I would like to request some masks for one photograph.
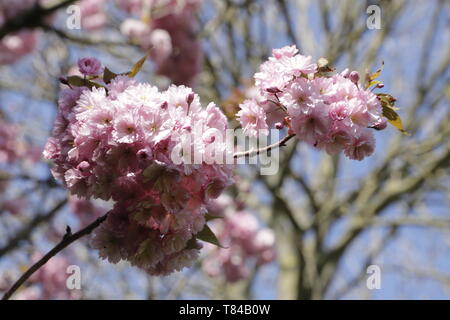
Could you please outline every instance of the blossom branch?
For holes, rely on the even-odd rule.
[[[244,157],[250,157],[255,155],[259,155],[261,153],[270,151],[270,150],[278,147],[285,146],[286,142],[293,138],[296,134],[288,134],[288,135],[284,137],[284,138],[277,142],[265,147],[257,149],[253,149],[245,151],[239,152],[234,153],[233,157],[235,158]]]
[[[71,232],[70,227],[67,227],[66,233],[61,241],[52,249],[44,256],[26,271],[12,286],[4,295],[1,300],[8,300],[21,285],[25,282],[38,270],[45,264],[54,256],[71,244],[82,237],[89,234],[103,222],[104,222],[108,214],[105,214],[97,219],[92,223],[79,231],[73,234]]]

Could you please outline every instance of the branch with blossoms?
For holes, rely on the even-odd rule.
[[[369,129],[384,130],[388,121],[402,132],[406,134],[399,116],[396,112],[395,103],[396,99],[387,93],[373,93],[373,89],[380,89],[385,86],[377,79],[381,73],[382,68],[371,74],[367,74],[362,84],[358,72],[346,69],[339,74],[331,74],[335,70],[329,66],[327,60],[322,58],[316,63],[312,62],[312,57],[300,55],[295,45],[282,48],[273,50],[273,55],[261,65],[259,72],[254,75],[257,92],[254,96],[244,101],[240,106],[240,111],[236,114],[245,134],[249,136],[256,136],[260,134],[268,134],[270,128],[279,129],[287,127],[289,134],[285,139],[294,135],[300,140],[305,142],[332,155],[342,151],[350,159],[361,160],[375,151],[375,142],[373,134]]]
[[[166,275],[193,265],[203,245],[200,241],[222,245],[206,222],[215,217],[208,213],[208,205],[223,193],[224,189],[233,184],[233,165],[209,161],[207,149],[231,151],[223,141],[214,139],[214,132],[224,132],[228,127],[227,118],[212,101],[203,109],[198,95],[188,87],[171,85],[167,90],[161,91],[147,83],[139,83],[134,78],[142,67],[147,57],[143,57],[129,72],[118,74],[105,67],[95,58],[80,58],[78,65],[81,76],[64,77],[59,80],[69,88],[63,90],[58,101],[59,110],[52,133],[45,147],[44,157],[54,162],[53,173],[73,194],[83,198],[97,198],[114,201],[113,209],[74,235],[69,230],[61,242],[28,270],[5,295],[6,299],[37,270],[60,251],[83,236],[92,233],[91,245],[98,250],[100,257],[114,263],[124,260],[152,275]],[[263,63],[255,77],[257,96],[242,103],[236,116],[246,135],[268,134],[269,126],[281,130],[287,129],[288,133],[283,139],[264,148],[233,153],[233,158],[254,156],[282,146],[294,137],[331,154],[343,151],[351,159],[361,160],[374,152],[375,145],[371,129],[383,130],[388,121],[405,133],[401,121],[394,108],[395,98],[385,93],[374,94],[371,90],[384,87],[377,79],[382,69],[366,76],[365,84],[360,84],[358,73],[347,69],[340,73],[332,75],[333,70],[323,58],[316,63],[312,62],[312,58],[299,55],[296,46],[273,49],[273,56]],[[184,150],[201,153],[201,161],[194,164],[174,159],[178,147]]]

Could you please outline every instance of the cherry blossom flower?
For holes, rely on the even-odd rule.
[[[257,104],[252,100],[246,100],[241,105],[237,117],[247,135],[255,136],[259,133],[267,134],[269,128],[282,129],[287,126],[290,133],[295,134],[297,138],[319,149],[323,149],[331,155],[343,151],[345,155],[351,159],[360,160],[373,153],[375,142],[370,129],[383,130],[386,126],[386,121],[382,116],[382,110],[381,103],[376,94],[359,84],[359,74],[355,71],[345,70],[339,74],[327,76],[320,73],[318,67],[311,58],[299,54],[296,46],[287,46],[282,48],[273,50],[272,56],[260,66],[260,70],[254,75],[255,87],[259,92],[260,97]]]
[[[79,70],[81,74],[86,75],[96,75],[100,74],[102,70],[100,60],[99,62],[96,58],[90,57],[86,58],[79,59],[78,64]]]
[[[257,104],[255,100],[245,100],[240,106],[241,110],[236,114],[238,120],[241,124],[245,135],[256,136],[259,134],[268,135],[268,126],[266,120],[266,113],[262,107]]]
[[[124,259],[154,275],[165,275],[191,265],[197,256],[201,245],[196,239],[196,235],[204,228],[206,221],[205,216],[207,204],[219,195],[232,181],[232,165],[207,162],[206,148],[214,144],[214,149],[230,153],[223,141],[212,139],[211,131],[228,129],[226,118],[213,103],[204,110],[198,96],[190,88],[183,86],[171,86],[164,93],[148,84],[140,83],[126,76],[118,76],[103,88],[77,88],[64,90],[59,100],[59,114],[55,121],[55,128],[45,147],[44,156],[54,162],[53,173],[75,195],[86,200],[91,197],[114,201],[114,207],[103,224],[95,230],[91,243],[93,247],[99,250],[99,256],[114,263]],[[202,156],[200,162],[176,162],[173,156],[181,145],[200,152]],[[97,215],[91,212],[91,222]]]

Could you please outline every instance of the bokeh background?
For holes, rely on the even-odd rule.
[[[50,261],[45,271],[28,281],[13,297],[19,299],[306,299],[448,299],[450,292],[450,66],[450,5],[449,1],[277,0],[157,0],[153,7],[144,0],[92,1],[68,1],[0,0],[0,292],[5,291],[36,259],[54,246],[64,234],[67,224],[76,230],[110,208],[111,203],[81,202],[73,198],[50,176],[50,163],[42,160],[41,154],[55,117],[61,75],[76,74],[76,62],[81,57],[94,56],[115,72],[126,71],[153,46],[152,53],[137,78],[165,89],[170,83],[192,85],[204,102],[213,101],[232,119],[244,97],[250,93],[252,76],[274,48],[296,44],[302,54],[327,58],[339,72],[347,67],[359,71],[376,70],[384,60],[385,67],[380,77],[385,86],[383,90],[396,97],[400,115],[411,136],[403,135],[392,127],[376,133],[377,147],[374,155],[360,162],[315,151],[310,146],[293,140],[280,150],[280,171],[274,176],[261,176],[256,166],[237,167],[238,183],[228,190],[228,209],[244,211],[257,219],[259,228],[273,231],[276,258],[262,265],[250,257],[239,256],[246,271],[238,281],[228,281],[224,271],[210,277],[202,260],[210,259],[215,250],[206,250],[194,267],[167,277],[151,277],[125,263],[114,265],[100,259],[84,238]],[[65,267],[71,263],[81,267],[82,289],[74,294],[65,288]],[[381,289],[370,291],[366,285],[368,265],[378,265],[381,271]],[[365,9],[376,4],[381,10],[381,29],[369,29],[366,23],[369,16]],[[73,12],[66,8],[73,4],[81,8],[81,29],[69,29],[67,23]],[[177,12],[163,10],[167,2],[176,2]]]

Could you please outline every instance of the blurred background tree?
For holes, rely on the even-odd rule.
[[[202,271],[201,264],[168,277],[153,278],[124,263],[112,265],[100,260],[84,239],[63,253],[72,264],[80,265],[83,277],[82,298],[124,298],[157,299],[174,298],[387,299],[448,298],[450,286],[450,211],[449,207],[450,123],[450,44],[449,3],[445,1],[393,1],[223,0],[198,0],[189,24],[179,27],[187,32],[180,34],[172,30],[175,20],[162,21],[158,26],[169,33],[174,54],[162,62],[153,56],[138,78],[165,88],[170,82],[191,84],[205,101],[213,100],[232,118],[250,87],[252,76],[274,48],[295,43],[302,54],[327,58],[339,72],[347,65],[358,71],[376,70],[384,60],[385,68],[380,77],[387,91],[394,95],[406,128],[411,134],[408,138],[391,128],[376,135],[378,145],[373,156],[358,163],[339,156],[331,156],[293,140],[280,150],[280,169],[277,175],[261,176],[256,166],[238,167],[239,182],[229,193],[275,232],[277,257],[271,264],[253,268],[247,279],[230,284],[222,277],[209,277]],[[12,148],[2,147],[0,211],[0,291],[5,291],[32,261],[36,253],[44,253],[60,240],[67,224],[74,228],[82,226],[79,210],[93,211],[72,203],[67,206],[67,193],[51,176],[49,163],[38,160],[55,116],[60,76],[72,72],[78,58],[95,55],[116,72],[127,70],[148,48],[144,41],[151,33],[123,25],[134,13],[131,4],[140,1],[40,1],[44,8],[33,5],[34,1],[15,1],[25,5],[24,13],[0,16],[1,60],[0,85],[1,142],[10,141]],[[66,7],[74,3],[81,5],[81,30],[68,30]],[[179,64],[174,72],[166,69],[164,63],[176,64],[186,55],[176,55],[177,50],[199,50],[186,71]],[[366,284],[368,278],[367,267],[374,264],[381,268],[381,290],[369,290]],[[370,15],[366,10],[371,4],[381,7],[381,29],[368,29],[366,22]],[[163,50],[164,39],[158,42],[152,36],[154,49]],[[147,23],[156,18],[140,14],[137,20]],[[19,39],[22,45],[19,51],[10,50]],[[62,298],[56,293],[49,292],[44,298]],[[176,78],[181,72],[188,77]]]

